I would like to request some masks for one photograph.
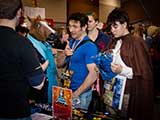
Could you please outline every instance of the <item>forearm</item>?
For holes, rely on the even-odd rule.
[[[29,77],[28,78],[30,85],[34,88],[39,90],[43,87],[45,80],[46,77],[45,77],[44,73],[43,73]]]
[[[94,82],[96,81],[97,77],[97,73],[95,70],[91,72],[90,71],[85,80],[79,88],[73,93],[73,97],[79,96],[80,95],[90,87],[91,87]]]
[[[41,84],[37,86],[34,86],[32,87],[38,90],[41,90],[44,85],[45,79],[46,78],[44,78]]]

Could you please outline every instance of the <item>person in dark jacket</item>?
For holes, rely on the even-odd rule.
[[[0,97],[1,95],[0,104],[0,120],[31,120],[30,114],[31,111],[29,103],[28,94],[30,86],[34,87],[36,89],[41,89],[44,83],[45,76],[42,69],[37,57],[36,53],[31,44],[26,38],[18,34],[15,30],[15,28],[18,23],[19,19],[21,15],[22,8],[22,4],[21,0],[0,0],[0,36],[1,40],[0,49],[0,67],[1,65],[0,74]]]

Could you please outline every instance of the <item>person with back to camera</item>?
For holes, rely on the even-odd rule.
[[[80,99],[80,103],[79,108],[86,110],[87,110],[90,103],[92,97],[92,93],[91,86],[95,81],[97,79],[96,66],[92,57],[96,55],[98,51],[96,45],[90,41],[88,36],[87,35],[86,31],[87,27],[88,18],[85,14],[79,13],[73,13],[69,18],[68,23],[69,31],[72,38],[67,45],[65,49],[65,53],[67,57],[68,56],[66,60],[69,61],[69,67],[68,69],[73,71],[73,75],[72,73],[70,88],[72,89],[73,93],[72,97],[74,98],[78,98]],[[78,46],[79,44],[79,48]]]
[[[30,114],[31,110],[29,105],[29,101],[27,96],[30,86],[31,86],[37,89],[41,89],[44,83],[45,76],[39,62],[35,52],[32,45],[31,44],[26,38],[16,33],[15,28],[18,23],[19,19],[21,15],[22,8],[22,4],[21,0],[0,0],[0,36],[1,40],[0,49],[0,64],[1,68],[0,73],[0,97],[1,95],[0,104],[0,120],[31,120]]]
[[[152,120],[153,104],[153,82],[152,67],[151,60],[149,55],[149,51],[142,37],[137,37],[130,34],[128,29],[129,27],[129,20],[128,15],[126,12],[119,8],[115,8],[109,15],[108,17],[107,24],[111,27],[111,31],[115,39],[109,42],[108,49],[113,49],[113,51],[117,51],[118,52],[114,53],[113,60],[115,56],[118,56],[114,63],[113,61],[111,67],[111,68],[113,72],[118,73],[118,74],[126,77],[127,78],[123,100],[122,107],[122,111],[126,113],[127,113],[127,115],[128,119],[135,120]]]

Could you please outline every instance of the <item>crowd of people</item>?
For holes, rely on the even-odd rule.
[[[130,21],[127,13],[120,8],[115,8],[109,14],[106,22],[107,28],[107,32],[104,32],[99,21],[97,16],[94,12],[84,13],[77,12],[72,14],[68,17],[67,30],[62,30],[60,35],[49,26],[46,21],[41,19],[39,15],[36,19],[27,18],[30,23],[30,26],[24,26],[18,23],[21,16],[23,7],[21,0],[0,0],[0,35],[1,39],[0,52],[0,64],[2,67],[0,71],[0,96],[2,96],[0,100],[0,120],[32,120],[31,115],[30,104],[33,100],[38,103],[45,103],[52,104],[52,86],[59,86],[63,87],[63,82],[58,78],[57,68],[64,68],[72,72],[69,83],[67,87],[72,90],[72,98],[80,100],[78,107],[79,109],[88,110],[94,109],[103,112],[109,107],[113,107],[111,103],[109,106],[107,99],[105,98],[108,94],[107,88],[110,88],[111,83],[117,79],[122,79],[126,81],[124,91],[122,98],[122,105],[116,108],[122,113],[126,120],[153,120],[153,104],[154,98],[160,91],[159,73],[160,69],[160,30],[158,27],[151,25],[145,30],[140,29],[130,30]],[[109,65],[110,70],[107,74],[111,71],[115,76],[111,79],[103,79],[95,61],[94,58],[100,53],[105,54],[109,52],[111,56],[111,62]],[[60,46],[61,51],[63,51],[64,57],[63,62],[56,61],[56,54],[57,56],[56,46]],[[93,91],[96,91],[99,98],[99,106],[92,106],[93,102]],[[48,42],[51,37],[53,42]],[[59,40],[59,42],[54,42],[54,39]],[[107,57],[105,61],[110,61]]]

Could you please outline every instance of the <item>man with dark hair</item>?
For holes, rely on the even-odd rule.
[[[30,86],[34,87],[36,89],[41,89],[44,83],[44,79],[45,77],[42,69],[32,45],[28,41],[24,36],[18,35],[15,30],[16,25],[18,24],[19,18],[21,16],[22,6],[21,0],[0,0],[0,36],[1,40],[0,49],[0,67],[1,65],[0,74],[0,97],[1,95],[0,104],[0,120],[31,120],[30,113],[30,109],[28,97],[27,97]]]
[[[108,49],[112,49],[114,55],[113,58],[114,61],[112,63],[111,68],[113,72],[118,73],[119,76],[123,76],[127,79],[125,89],[122,106],[122,111],[127,113],[128,117],[132,120],[152,120],[153,104],[153,84],[152,67],[148,49],[143,39],[144,38],[134,36],[130,34],[128,29],[129,27],[129,20],[128,16],[126,12],[119,8],[116,8],[109,14],[107,22],[110,27],[111,27],[111,31],[115,39],[109,42]]]
[[[69,63],[69,70],[73,70],[73,74],[71,78],[71,83],[70,88],[72,89],[73,93],[73,99],[76,98],[80,99],[80,103],[79,108],[87,110],[91,100],[92,96],[91,86],[95,81],[97,79],[96,66],[96,65],[93,60],[93,57],[96,56],[98,50],[97,49],[96,45],[90,41],[88,36],[87,35],[86,30],[87,28],[88,18],[85,14],[79,13],[73,13],[69,18],[68,23],[69,31],[72,38],[69,42],[65,49],[65,52],[68,57],[67,59]]]

